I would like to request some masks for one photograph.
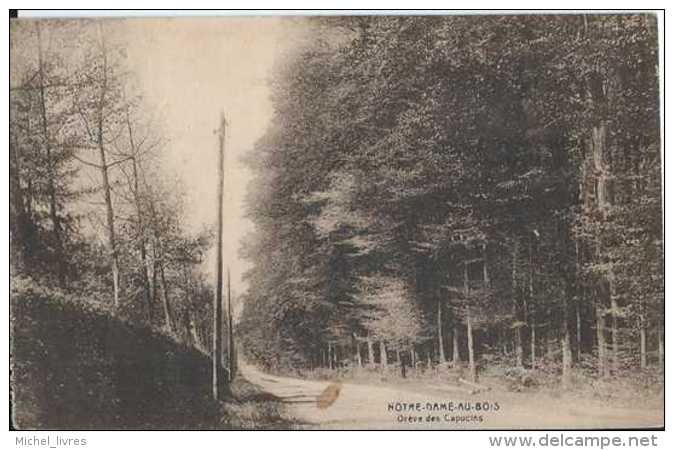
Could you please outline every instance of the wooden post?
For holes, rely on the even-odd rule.
[[[212,387],[214,399],[218,400],[222,398],[223,379],[222,368],[222,321],[223,309],[222,305],[223,275],[223,258],[222,254],[223,246],[223,202],[224,180],[224,150],[226,127],[225,113],[221,113],[220,123],[220,127],[218,131],[219,143],[218,166],[217,209],[217,216],[218,230],[217,239],[216,272],[217,279],[216,286],[216,296],[214,297],[213,314],[213,337],[212,360]]]
[[[228,366],[229,370],[228,377],[228,381],[231,383],[236,373],[236,357],[233,330],[233,322],[231,304],[231,294],[230,271],[229,266],[227,269],[227,309],[228,331]]]

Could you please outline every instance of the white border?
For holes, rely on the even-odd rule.
[[[134,448],[230,448],[234,449],[251,448],[320,448],[325,450],[352,448],[376,449],[418,448],[489,448],[487,436],[494,435],[507,436],[530,435],[537,439],[547,432],[452,432],[328,432],[187,432],[11,432],[5,431],[4,442],[11,448],[15,448],[15,438],[19,435],[41,436],[84,437],[88,442],[87,448],[116,449],[127,447]],[[462,7],[479,8],[508,7],[527,8],[564,7],[577,9],[586,8],[598,8],[607,11],[645,6],[665,8],[665,1],[651,2],[647,5],[633,2],[619,1],[590,2],[573,0],[546,5],[541,2],[523,1],[497,4],[493,1],[449,2],[419,0],[415,2],[386,1],[388,2],[343,0],[338,2],[301,1],[286,5],[295,8],[316,8],[321,6],[331,8],[392,8],[373,12],[381,14],[427,13],[432,14],[449,13],[453,11],[392,11],[393,8],[435,8]],[[269,15],[326,14],[319,11],[253,11],[249,10],[229,11],[220,10],[175,12],[166,10],[140,11],[120,11],[126,15],[138,16],[213,15]],[[672,448],[671,432],[590,432],[568,431],[567,434],[628,437],[632,435],[649,436],[655,433],[658,437],[658,447]],[[282,2],[242,2],[242,6],[230,2],[191,2],[189,6],[202,6],[208,8],[241,6],[273,9],[285,6]],[[1,170],[2,208],[2,227],[8,231],[8,165]],[[145,7],[181,7],[185,2],[169,0],[161,2],[135,1],[132,6]],[[8,331],[3,334],[1,368],[4,374],[8,374]],[[8,293],[8,257],[2,260],[1,292]],[[119,13],[85,10],[79,12],[67,11],[65,15],[72,17],[76,14],[93,13],[97,16],[116,17]],[[45,1],[33,1],[11,6],[29,8],[52,7],[53,3]],[[2,122],[8,125],[8,90],[3,88]],[[0,138],[5,150],[4,166],[8,160],[8,128],[3,126]],[[77,1],[62,1],[60,6],[74,8],[91,6],[91,2]],[[8,86],[8,58],[2,58],[2,73],[4,86]],[[1,36],[3,49],[8,49],[8,24],[4,21]],[[8,405],[8,378],[4,378],[2,390],[3,404]],[[460,11],[460,14],[494,12],[511,13],[511,10],[489,11],[473,9]],[[8,305],[0,309],[0,323],[8,324]],[[674,413],[670,408],[666,417],[668,429],[672,430],[672,417]],[[660,33],[660,48],[672,48]],[[107,7],[128,6],[109,1],[99,6]],[[1,240],[3,254],[8,256],[8,241]],[[667,343],[674,345],[673,333],[666,333]],[[672,303],[666,317],[668,324],[674,308]],[[8,423],[8,410],[3,408],[3,419]],[[672,388],[667,391],[667,403],[670,404]],[[661,27],[665,14],[660,12],[659,16]],[[335,14],[350,14],[350,11],[336,11]],[[666,158],[662,169],[666,172],[668,162]],[[671,189],[665,185],[665,199]],[[671,269],[666,269],[666,277],[670,275]],[[45,11],[51,13],[56,17],[57,11]],[[35,11],[26,14],[38,15]],[[363,14],[362,10],[352,12]],[[661,79],[661,87],[666,79]],[[661,113],[664,117],[664,106]]]

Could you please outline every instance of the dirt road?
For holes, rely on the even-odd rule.
[[[639,427],[660,427],[664,422],[662,409],[616,408],[590,402],[580,403],[537,395],[533,396],[506,392],[488,392],[473,394],[456,389],[422,385],[402,388],[395,386],[318,381],[268,375],[247,364],[241,364],[240,372],[247,380],[280,399],[286,406],[290,415],[309,428],[330,429],[539,429],[584,428],[597,429]]]

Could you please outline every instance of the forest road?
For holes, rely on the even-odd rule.
[[[383,384],[365,384],[345,382],[308,380],[266,374],[254,367],[242,362],[239,367],[241,375],[267,392],[277,397],[286,406],[288,415],[310,429],[540,429],[582,428],[589,429],[659,427],[664,425],[663,409],[620,408],[594,402],[580,402],[569,399],[562,399],[536,394],[525,394],[493,391],[473,394],[455,389],[420,384],[402,387]]]

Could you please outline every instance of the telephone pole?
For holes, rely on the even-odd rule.
[[[216,271],[217,275],[216,294],[213,306],[213,332],[212,365],[212,385],[214,400],[220,400],[223,394],[224,383],[222,357],[223,357],[222,344],[222,330],[223,308],[222,302],[223,280],[223,202],[224,180],[224,156],[226,132],[226,127],[227,123],[223,112],[221,112],[220,121],[220,125],[217,131],[219,142],[218,169],[217,208],[217,221],[218,225],[217,244],[217,255]]]
[[[228,356],[229,382],[231,382],[234,378],[236,370],[235,359],[234,339],[233,332],[233,324],[231,304],[230,274],[230,270],[228,266],[227,271],[227,307],[228,329],[228,345],[227,350]]]

